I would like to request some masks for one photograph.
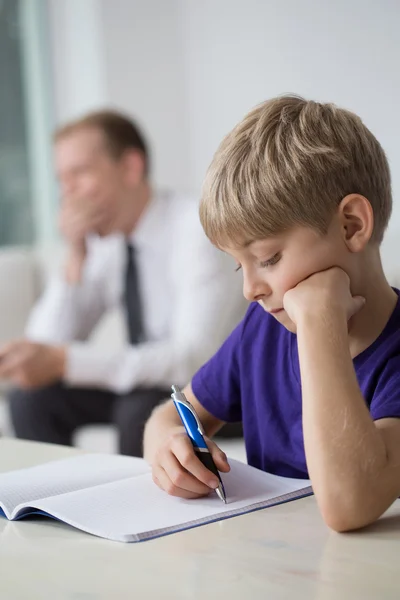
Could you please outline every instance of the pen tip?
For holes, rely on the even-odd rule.
[[[215,490],[220,500],[226,504],[227,503],[225,494],[224,493],[220,486]]]

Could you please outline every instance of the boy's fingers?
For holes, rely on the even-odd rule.
[[[216,443],[211,440],[207,438],[207,444],[215,464],[218,470],[224,472],[230,472],[230,467],[226,454],[218,447]]]
[[[180,464],[176,457],[170,451],[163,456],[163,459],[160,465],[167,475],[173,486],[181,490],[184,490],[197,495],[204,495],[210,493],[210,487],[200,481]]]
[[[219,484],[218,478],[206,468],[195,454],[192,444],[187,436],[180,436],[174,439],[171,446],[171,450],[181,465],[197,479],[210,488],[215,489]]]
[[[206,494],[201,494],[184,489],[180,488],[173,484],[166,471],[159,465],[153,467],[152,475],[153,480],[161,489],[165,491],[170,495],[187,499],[193,499]],[[207,488],[209,493],[209,488]]]

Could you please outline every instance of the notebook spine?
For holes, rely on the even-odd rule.
[[[133,541],[144,541],[198,526],[203,525],[245,514],[284,503],[299,499],[312,495],[313,491],[311,486],[297,490],[266,500],[247,506],[242,509],[236,509],[212,516],[206,517],[185,523],[180,526],[173,526],[166,528],[149,531],[137,535]]]

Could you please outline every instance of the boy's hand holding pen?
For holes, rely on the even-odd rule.
[[[194,409],[177,387],[173,386],[172,398],[185,427],[179,426],[172,430],[165,442],[160,446],[152,463],[153,479],[157,485],[171,495],[189,499],[196,498],[210,494],[214,490],[222,501],[226,501],[223,483],[218,471],[228,472],[230,468],[225,454],[213,441],[205,437],[199,422],[200,428],[197,436],[195,423],[184,404],[188,405],[194,414]],[[184,409],[179,411],[179,406]]]

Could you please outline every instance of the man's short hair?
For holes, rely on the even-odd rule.
[[[266,101],[251,111],[222,141],[211,163],[204,183],[199,215],[206,233],[215,245],[223,246],[230,242],[242,243],[279,234],[296,225],[310,226],[325,234],[340,201],[348,194],[355,193],[365,196],[371,204],[374,215],[373,240],[380,243],[389,220],[392,207],[390,172],[387,159],[381,145],[357,115],[334,105],[308,101],[298,96],[283,96]]]
[[[102,132],[106,144],[106,148],[109,153],[114,159],[118,160],[127,150],[134,149],[138,151],[143,155],[145,166],[145,174],[148,175],[149,171],[149,154],[147,144],[143,135],[139,127],[133,120],[122,114],[116,111],[108,110],[103,110],[90,113],[61,127],[55,131],[54,140],[56,142],[77,131],[87,128],[96,129]]]

